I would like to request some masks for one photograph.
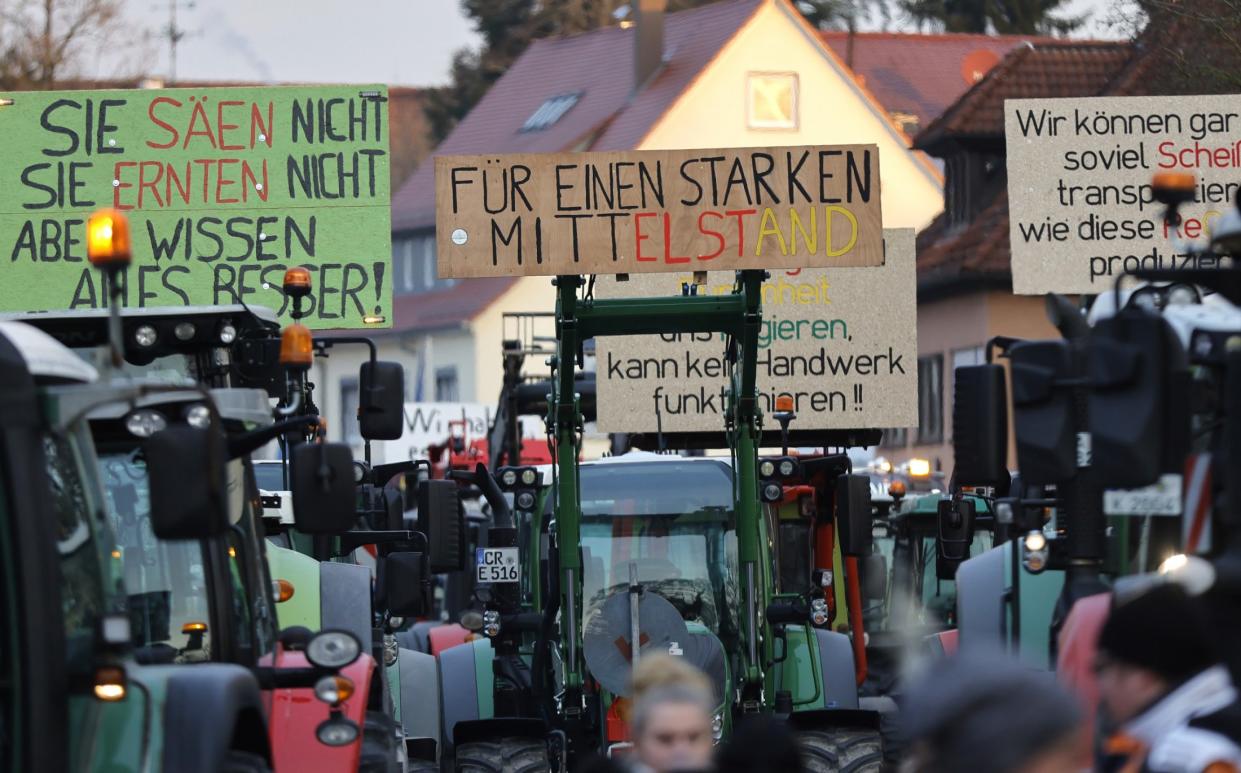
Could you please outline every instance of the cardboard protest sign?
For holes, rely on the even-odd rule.
[[[306,324],[316,328],[362,327],[365,314],[391,320],[389,135],[386,87],[229,88],[25,93],[3,94],[14,103],[0,108],[0,227],[5,265],[0,290],[0,311],[100,308],[108,301],[86,258],[85,222],[94,210],[110,206],[129,217],[134,252],[123,299],[128,307],[245,303],[270,307],[285,315],[289,308],[279,289],[285,268],[303,265],[311,270],[313,287]]]
[[[1065,293],[1099,293],[1113,288],[1116,276],[1135,268],[1178,268],[1196,265],[1194,259],[1175,253],[1162,219],[1163,206],[1153,201],[1150,181],[1157,172],[1190,171],[1199,176],[1195,201],[1182,207],[1184,237],[1200,238],[1209,232],[1210,224],[1231,206],[1241,181],[1241,95],[1208,96],[1009,100],[1005,104],[1010,231],[1014,291],[1020,294]]]
[[[886,263],[880,268],[806,269],[774,272],[763,286],[763,325],[759,336],[758,384],[763,412],[770,415],[777,395],[792,395],[797,415],[793,429],[856,429],[913,426],[917,424],[917,362],[915,240],[912,229],[885,229]],[[664,432],[721,431],[729,377],[722,334],[670,334],[645,336],[605,337],[596,338],[596,380],[599,430],[606,432],[655,432],[659,421]],[[681,295],[681,283],[692,281],[690,275],[646,275],[618,283],[613,277],[599,277],[596,297]],[[733,288],[733,274],[712,272],[700,292],[724,294]]]
[[[642,151],[455,157],[436,157],[437,260],[440,277],[670,272],[823,266],[873,266],[882,265],[879,157],[875,145],[746,149]]]

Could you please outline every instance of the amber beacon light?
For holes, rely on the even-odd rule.
[[[313,361],[313,342],[312,335],[309,329],[303,325],[295,323],[286,327],[281,335],[280,358],[281,364],[287,367],[304,368],[309,368]]]
[[[87,251],[90,262],[98,268],[123,268],[128,266],[132,257],[129,223],[125,215],[113,209],[102,209],[89,216],[87,227]]]

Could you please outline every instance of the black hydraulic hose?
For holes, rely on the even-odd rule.
[[[236,459],[249,454],[265,445],[272,440],[291,431],[318,423],[320,418],[317,414],[313,414],[280,421],[245,434],[228,438],[228,453],[230,459]]]
[[[555,712],[552,680],[548,672],[549,649],[551,645],[551,634],[560,605],[559,568],[554,550],[548,560],[548,599],[544,609],[540,629],[536,640],[532,661],[533,683],[536,687],[536,696],[539,700],[544,720],[551,726]]]
[[[511,509],[504,495],[485,465],[479,463],[476,468],[474,475],[474,482],[492,508],[494,525],[501,527],[513,527],[513,519]]]

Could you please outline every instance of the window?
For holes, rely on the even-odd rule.
[[[520,132],[530,132],[539,131],[549,128],[562,118],[577,102],[581,96],[580,92],[557,95],[549,98],[540,105],[527,119],[521,128]]]
[[[796,129],[798,124],[798,77],[796,73],[750,73],[748,77],[747,98],[748,107],[747,111],[748,127],[758,129]]]
[[[454,285],[454,280],[437,278],[435,239],[434,233],[422,233],[418,235],[393,241],[393,254],[394,286],[398,294],[416,294],[450,287]]]
[[[211,650],[211,600],[208,590],[208,575],[201,542],[194,540],[163,540],[154,536],[150,522],[150,502],[145,460],[140,446],[127,442],[100,445],[98,459],[107,491],[108,513],[118,543],[114,555],[123,565],[133,641],[137,648],[136,657],[142,663],[194,662],[209,659]]]
[[[953,371],[960,367],[972,366],[985,364],[985,359],[984,348],[980,346],[965,348],[952,351],[952,363]]]
[[[342,435],[344,442],[353,445],[362,444],[358,420],[359,410],[359,385],[356,377],[347,377],[340,380]]]
[[[43,441],[47,476],[51,495],[50,500],[55,517],[55,530],[61,566],[61,600],[66,639],[68,665],[73,673],[87,672],[91,664],[91,655],[96,623],[105,608],[100,568],[88,521],[91,510],[73,446],[65,437],[45,436]]]
[[[393,242],[393,262],[400,274],[397,284],[401,292],[410,293],[416,291],[415,279],[416,275],[416,262],[414,252],[414,239],[403,239]]]
[[[937,354],[918,359],[919,417],[918,444],[939,443],[943,438],[943,354]]]
[[[908,439],[908,428],[891,428],[882,430],[882,435],[880,443],[880,448],[887,448],[896,449],[903,448],[907,445]]]
[[[435,400],[441,402],[459,402],[459,393],[457,372],[455,366],[445,368],[437,368],[435,372]]]

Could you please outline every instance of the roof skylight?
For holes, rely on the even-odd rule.
[[[542,131],[550,127],[560,120],[577,102],[583,92],[575,92],[553,96],[544,101],[527,119],[519,131],[524,132]]]

